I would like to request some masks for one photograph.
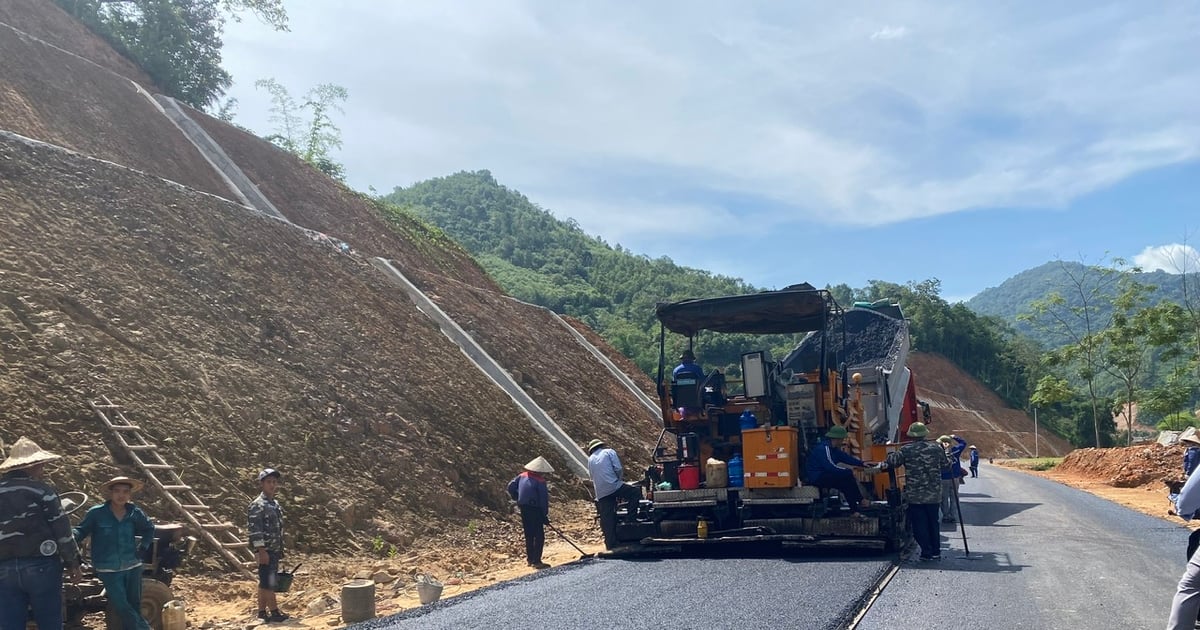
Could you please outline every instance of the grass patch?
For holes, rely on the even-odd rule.
[[[996,462],[1010,467],[1036,471],[1045,471],[1053,468],[1063,461],[1063,457],[1044,457],[1040,458],[1033,458],[1011,459]]]

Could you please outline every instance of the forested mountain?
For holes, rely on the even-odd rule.
[[[1054,261],[1022,272],[1006,280],[998,286],[986,289],[965,303],[973,310],[983,315],[997,317],[1046,348],[1059,347],[1071,341],[1060,333],[1032,326],[1028,322],[1019,320],[1019,315],[1031,313],[1031,304],[1056,291],[1064,298],[1068,307],[1078,307],[1082,301],[1079,283],[1082,282],[1085,294],[1094,288],[1098,290],[1098,296],[1112,296],[1116,293],[1115,285],[1103,286],[1104,281],[1094,275],[1089,277],[1089,267],[1078,262]],[[1183,281],[1192,281],[1192,300],[1197,299],[1195,274],[1187,276],[1155,271],[1131,274],[1137,282],[1156,287],[1149,297],[1149,302],[1153,303],[1164,299],[1179,303],[1183,302]],[[1111,315],[1111,308],[1102,308],[1097,310],[1100,321],[1107,321]]]
[[[646,371],[653,374],[658,365],[658,325],[653,312],[657,302],[759,291],[744,281],[676,265],[668,258],[651,259],[587,235],[572,220],[561,221],[519,193],[499,185],[488,171],[462,172],[397,189],[384,199],[430,221],[464,245],[511,295],[584,320]],[[913,348],[945,355],[1017,406],[1025,406],[1032,378],[1029,366],[1037,361],[1036,350],[1015,341],[1004,325],[979,315],[962,305],[950,305],[940,298],[940,283],[933,279],[905,284],[875,281],[860,289],[842,285],[829,287],[840,304],[848,305],[857,300],[898,299],[911,320]],[[700,334],[698,359],[711,368],[735,365],[750,340],[741,336]],[[779,358],[796,344],[798,338],[781,336],[755,339]],[[668,360],[673,362],[682,340],[669,335]],[[820,286],[822,278],[795,278]]]
[[[742,280],[682,266],[665,257],[651,259],[585,234],[573,220],[560,220],[518,192],[500,185],[488,171],[475,171],[433,179],[405,188],[397,188],[383,199],[404,208],[440,227],[473,253],[486,270],[513,296],[583,320],[650,374],[658,368],[658,325],[654,315],[656,303],[759,291]],[[705,364],[723,367],[737,361],[745,340],[733,335],[701,336],[698,342]],[[757,340],[780,356],[796,344],[796,337],[774,336]],[[685,341],[677,337],[668,340],[668,360],[672,362]]]

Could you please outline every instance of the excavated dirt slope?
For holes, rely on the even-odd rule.
[[[144,86],[151,86],[152,82],[146,74],[133,63],[113,50],[105,41],[96,37],[82,24],[69,16],[51,0],[0,0],[0,22],[60,48],[93,61],[97,64],[135,81]]]
[[[346,256],[280,222],[252,216],[238,206],[132,171],[6,138],[0,181],[0,247],[0,360],[0,439],[35,434],[49,448],[72,454],[54,480],[64,487],[90,488],[114,472],[113,443],[83,403],[103,393],[126,405],[209,504],[237,524],[252,490],[251,473],[267,463],[289,470],[289,528],[300,550],[333,551],[369,546],[375,535],[402,548],[419,535],[469,529],[475,537],[493,535],[484,523],[508,521],[502,485],[527,460],[542,453],[561,469],[567,467],[501,391],[485,379],[396,288],[360,258]],[[464,251],[438,231],[403,215],[395,229],[373,204],[262,140],[204,115],[194,114],[290,220],[349,242],[358,254],[385,256],[443,293],[442,301],[474,325],[485,344],[528,384],[531,394],[581,442],[597,434],[632,452],[631,467],[655,435],[651,419],[592,357],[542,311],[496,295],[496,285]],[[5,63],[0,66],[0,126],[195,187],[228,194],[181,134],[120,76],[0,26]],[[42,30],[88,39],[50,2],[23,7],[39,13],[26,21]],[[562,479],[553,490],[560,499],[587,496],[580,482]],[[170,517],[161,496],[144,496],[158,517]],[[69,48],[81,54],[106,48],[95,39]]]
[[[497,291],[501,290],[465,250],[439,230],[405,215],[396,215],[397,222],[390,223],[384,220],[371,202],[329,178],[298,158],[243,130],[188,108],[189,115],[207,131],[255,184],[288,219],[299,225],[331,235],[348,242],[359,252],[392,259],[403,273],[420,270],[457,279],[471,285]]]
[[[1035,451],[1032,419],[1022,411],[1008,407],[995,393],[940,355],[915,352],[909,355],[909,366],[914,373],[918,389],[918,397],[930,404],[933,418],[930,429],[936,434],[956,433],[978,448],[982,458],[1032,457]],[[1072,449],[1067,441],[1044,430],[1039,430],[1038,454],[1042,456],[1062,456]]]
[[[54,481],[64,487],[92,487],[114,471],[107,434],[82,404],[103,393],[128,406],[171,462],[183,466],[183,476],[229,519],[237,523],[253,490],[252,472],[265,465],[279,466],[287,473],[291,529],[301,550],[359,549],[377,534],[401,544],[436,530],[443,519],[486,519],[505,506],[504,483],[521,464],[540,452],[564,468],[523,416],[408,300],[363,260],[340,254],[281,222],[251,214],[238,206],[143,174],[4,137],[0,145],[0,360],[0,437],[32,436],[46,448],[70,455]]]
[[[1113,487],[1130,488],[1150,485],[1157,490],[1164,488],[1163,481],[1183,482],[1182,464],[1185,447],[1179,444],[1165,446],[1154,443],[1129,447],[1100,449],[1094,448],[1078,449],[1067,455],[1055,469],[1058,472],[1075,474],[1095,479]]]
[[[651,447],[662,425],[613,378],[602,373],[601,364],[591,356],[582,356],[578,353],[561,353],[555,350],[578,345],[567,329],[546,309],[518,301],[498,293],[475,288],[440,276],[418,273],[409,277],[494,358],[510,372],[521,387],[570,435],[602,438],[624,456],[623,463],[633,478],[650,463]]]
[[[0,25],[0,128],[154,174],[206,192],[227,196],[232,193],[199,153],[174,126],[138,89],[131,80]],[[44,3],[57,10],[49,0]]]

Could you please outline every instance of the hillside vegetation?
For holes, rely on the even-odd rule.
[[[501,185],[486,171],[464,172],[396,189],[384,198],[439,226],[472,252],[496,281],[514,296],[581,319],[651,375],[658,368],[658,323],[653,314],[656,303],[750,292],[761,290],[740,280],[676,265],[668,258],[650,259],[586,234],[571,220],[560,220],[519,193]],[[981,317],[961,304],[951,305],[941,298],[938,280],[900,284],[876,280],[863,288],[829,287],[839,303],[846,307],[858,300],[898,299],[912,321],[913,348],[943,355],[997,391],[1011,405],[1023,407],[1031,390],[1037,353],[1032,346],[1014,337],[1000,321]],[[782,356],[799,341],[794,335],[759,338],[701,333],[698,340],[699,360],[710,367],[728,368],[738,362],[740,353],[753,344],[766,345],[777,356]],[[684,340],[676,336],[668,340],[668,361],[672,363]],[[796,278],[796,282],[807,281],[820,287],[820,278]]]

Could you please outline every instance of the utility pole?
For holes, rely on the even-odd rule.
[[[1038,428],[1037,409],[1037,406],[1034,407],[1034,426],[1035,448],[1035,458],[1039,457],[1038,456]]]

